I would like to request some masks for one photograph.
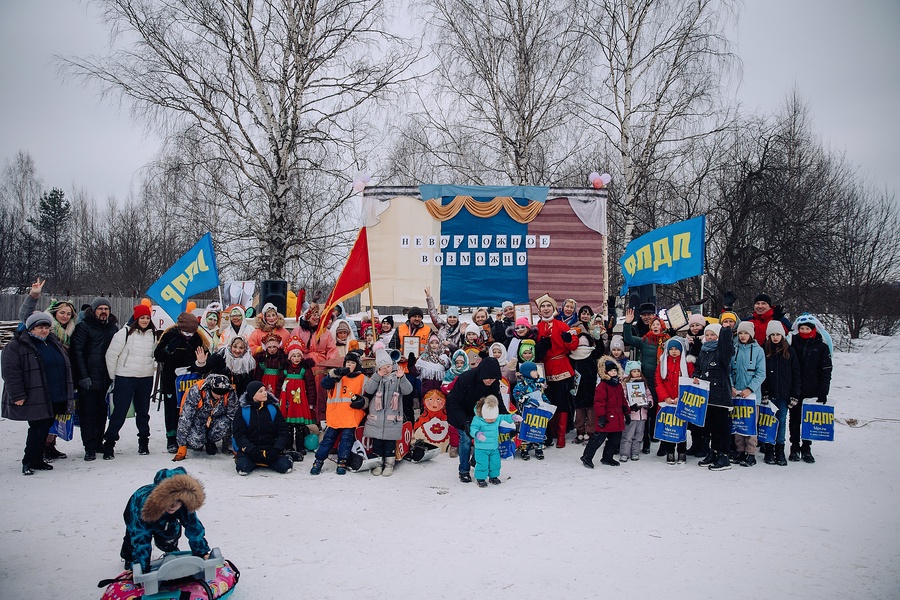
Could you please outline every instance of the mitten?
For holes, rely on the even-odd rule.
[[[724,293],[723,302],[724,306],[728,311],[732,308],[737,299],[736,294],[732,291],[727,291]]]
[[[82,388],[83,389],[90,389],[91,387],[91,379],[88,377],[81,379],[78,382],[78,386]]]
[[[185,459],[187,450],[187,446],[180,446],[177,452],[173,457],[172,461],[177,462]]]
[[[482,442],[486,441],[486,436],[482,431],[481,433],[480,431],[476,434],[475,439]]]
[[[562,340],[567,343],[571,342],[573,338],[571,333],[568,331],[564,331],[561,335]]]
[[[338,377],[343,377],[347,375],[351,372],[349,368],[345,367],[342,367],[335,369],[335,372],[337,376]]]
[[[769,396],[765,395],[764,395],[761,400],[761,404],[763,405],[767,405],[770,403],[770,399]]]
[[[354,409],[360,409],[364,408],[365,404],[365,397],[354,394],[351,398],[350,407]]]
[[[625,417],[625,421],[626,425],[630,424],[632,421],[630,414],[626,414]]]
[[[635,412],[639,410],[639,408],[638,404],[635,403],[630,405],[630,410],[634,412]]]
[[[605,416],[602,416],[598,418],[598,424],[600,428],[602,428],[606,427],[609,423],[609,419]]]
[[[794,408],[800,401],[799,399],[795,397],[791,397],[789,401],[789,408]]]
[[[257,448],[253,448],[252,450],[247,451],[248,456],[252,459],[255,463],[264,462],[265,458],[264,452]]]
[[[821,396],[817,398],[816,402],[824,405],[825,404],[827,403],[827,397],[825,396]]]

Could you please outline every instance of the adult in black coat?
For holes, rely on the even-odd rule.
[[[261,382],[253,381],[247,387],[246,393],[241,399],[241,406],[234,417],[232,428],[234,442],[237,448],[235,456],[235,468],[240,475],[247,475],[258,466],[266,466],[280,473],[286,473],[292,471],[293,461],[283,453],[290,443],[290,430],[278,407],[278,400],[264,388]]]
[[[2,416],[12,420],[27,421],[29,425],[23,462],[23,474],[30,475],[36,470],[51,470],[52,466],[43,461],[45,441],[56,415],[71,412],[74,407],[74,387],[68,358],[59,341],[50,331],[52,317],[46,312],[37,312],[27,318],[25,329],[18,332],[2,352],[2,363],[0,369],[4,383],[2,398]]]
[[[162,335],[154,351],[154,357],[161,365],[160,384],[158,388],[162,391],[168,452],[174,454],[179,450],[176,439],[179,416],[178,405],[178,392],[176,388],[177,369],[187,369],[193,365],[197,357],[197,349],[201,347],[208,351],[209,345],[203,334],[199,330],[199,319],[193,314],[186,312],[179,315],[175,325],[167,329]]]
[[[512,302],[506,301],[502,305],[502,316],[494,322],[491,328],[491,334],[495,342],[499,342],[508,348],[511,338],[507,331],[515,326],[515,308]]]
[[[95,460],[97,452],[102,452],[103,436],[106,426],[108,408],[104,398],[112,381],[107,370],[106,361],[106,354],[113,337],[118,330],[117,319],[112,313],[109,301],[98,297],[93,300],[90,308],[85,309],[84,316],[76,325],[70,342],[69,355],[72,364],[73,378],[78,388],[78,407],[82,442],[85,450],[84,460],[88,461]]]
[[[821,404],[827,403],[832,372],[832,359],[830,349],[817,329],[815,323],[805,321],[798,325],[798,333],[793,338],[791,345],[796,352],[800,368],[800,402],[796,402],[790,409],[789,429],[791,446],[789,460],[796,462],[801,459],[809,464],[816,461],[811,453],[811,443],[808,439],[801,442],[800,437],[802,414],[802,399],[812,399]],[[804,317],[800,316],[798,323]]]
[[[496,358],[488,356],[483,358],[480,364],[475,369],[461,373],[447,397],[447,412],[449,424],[457,429],[460,437],[459,450],[459,479],[465,483],[471,482],[470,467],[470,455],[472,448],[472,441],[469,435],[469,427],[475,415],[475,405],[480,399],[489,395],[493,395],[500,399],[500,380],[502,376],[499,363]],[[508,412],[502,401],[499,407],[502,415]]]

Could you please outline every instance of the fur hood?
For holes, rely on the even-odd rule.
[[[261,312],[256,315],[255,320],[255,327],[265,332],[270,332],[276,329],[283,329],[285,325],[285,318],[282,314],[278,313],[276,323],[273,327],[267,324],[264,319],[264,313]]]
[[[205,503],[205,493],[202,484],[195,478],[187,474],[184,468],[180,467],[173,469],[162,469],[156,475],[154,481],[154,488],[147,497],[141,511],[141,520],[151,523],[158,521],[173,503],[180,500],[189,514],[195,512]]]
[[[603,355],[598,360],[598,373],[601,379],[605,381],[611,380],[609,376],[606,372],[605,365],[606,362],[612,362],[616,364],[620,380],[624,379],[625,374],[621,364],[616,359],[609,355]]]

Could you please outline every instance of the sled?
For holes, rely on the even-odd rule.
[[[220,548],[213,548],[208,559],[195,556],[187,551],[179,551],[167,554],[161,558],[151,562],[150,570],[144,574],[139,564],[135,564],[133,573],[126,571],[114,579],[101,582],[99,587],[107,586],[101,600],[167,600],[171,599],[184,600],[203,600],[224,599],[230,597],[240,577],[240,572],[230,561],[224,560]]]

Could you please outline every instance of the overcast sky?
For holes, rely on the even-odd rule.
[[[743,62],[743,78],[736,97],[746,109],[768,113],[777,109],[795,83],[809,104],[817,131],[829,146],[844,153],[865,174],[891,190],[900,190],[897,143],[900,138],[900,35],[900,0],[746,0],[737,29],[733,33],[736,49]],[[46,187],[83,188],[100,201],[112,194],[123,199],[139,180],[141,167],[153,158],[160,141],[130,120],[127,111],[108,101],[102,103],[96,90],[61,81],[52,62],[52,55],[103,53],[108,37],[92,12],[75,0],[0,0],[0,162],[4,162],[21,149],[30,152]]]

